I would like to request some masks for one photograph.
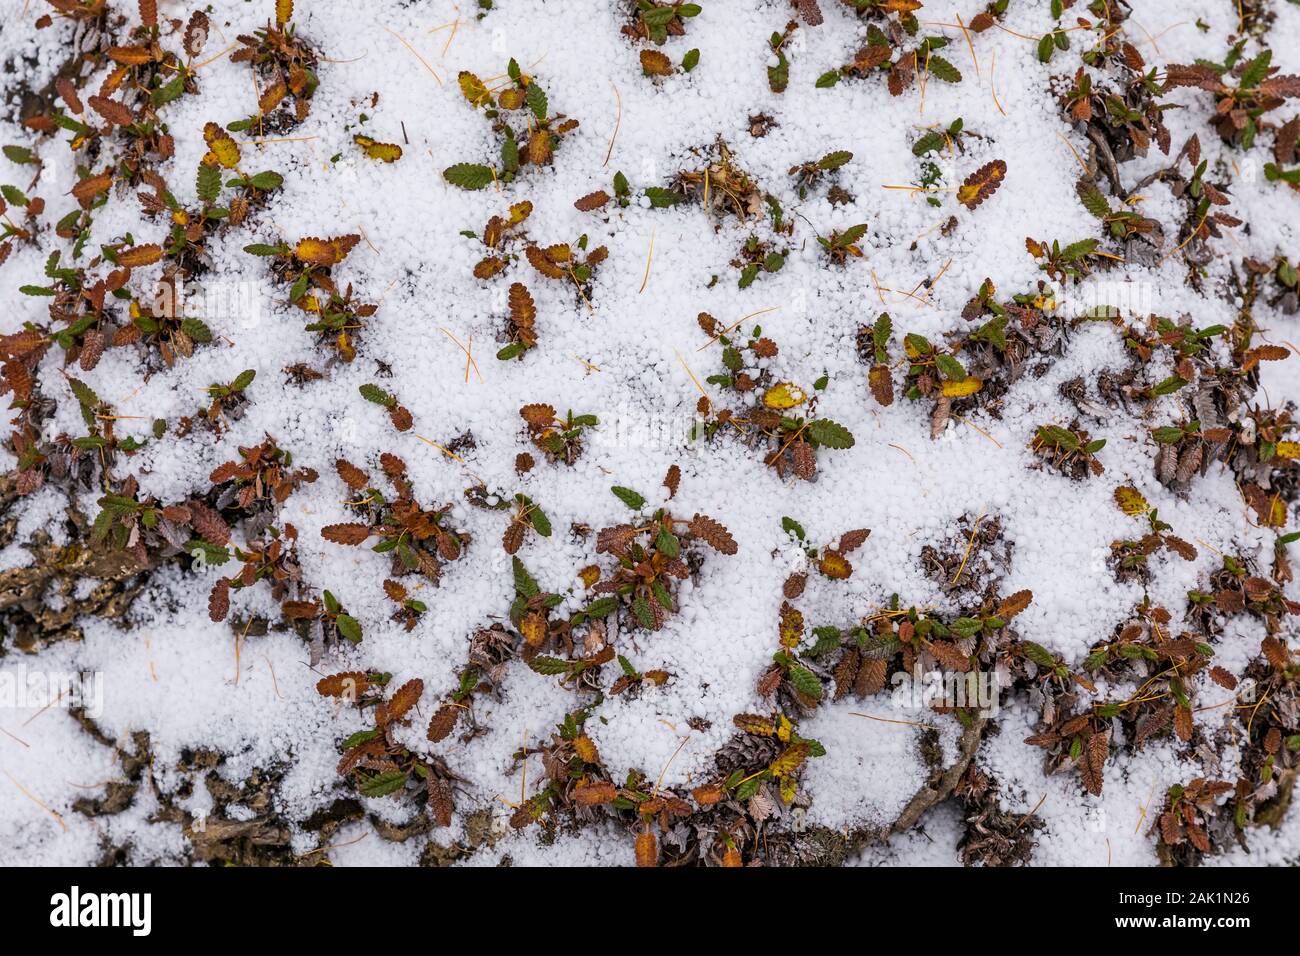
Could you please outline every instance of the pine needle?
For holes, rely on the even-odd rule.
[[[681,738],[678,746],[662,769],[652,793],[652,797],[657,794],[664,778],[669,768],[690,738],[689,734]]]
[[[956,416],[959,421],[973,429],[994,443],[1000,449],[1005,448],[1001,443],[989,433],[965,418],[959,415]]]
[[[982,510],[975,522],[971,533],[967,548],[960,566],[956,574],[950,583],[950,586],[957,584],[963,574],[974,545],[980,524],[986,515],[986,511]]]
[[[1055,131],[1056,135],[1064,142],[1071,151],[1086,175],[1089,171],[1088,166],[1074,146],[1069,141],[1065,136],[1058,131]]]
[[[889,443],[888,447],[895,448],[907,456],[911,460],[913,464],[916,464],[916,460],[908,450],[899,444]]]
[[[637,294],[643,293],[647,286],[650,275],[654,251],[656,228],[653,226],[650,238],[646,264],[641,285]]]
[[[780,307],[768,307],[748,314],[724,329],[697,350],[702,352],[721,338],[738,328],[747,320],[756,316],[778,310]]]
[[[437,82],[439,86],[443,86],[443,81],[437,72],[411,44],[399,33],[386,26],[383,28],[400,41],[420,62],[433,77]]]
[[[921,722],[902,720],[884,718],[864,713],[856,712],[849,712],[849,715],[856,716],[880,722],[901,725],[915,726],[927,729],[937,729],[934,725]]]
[[[414,434],[416,438],[437,449],[449,457],[463,464],[467,463],[452,451],[436,442],[422,435]]]
[[[675,350],[676,356],[691,379],[704,397],[708,399],[708,394],[684,358],[679,352]]]
[[[279,699],[283,700],[284,696],[279,692],[278,683],[272,662],[269,654],[264,654],[264,659],[266,660],[270,672],[273,685],[273,689],[276,695]]]
[[[1019,830],[1022,825],[1026,822],[1034,815],[1047,799],[1047,793],[1045,793],[1031,811],[1021,818],[1012,832],[1013,833]]]
[[[6,769],[5,774],[20,792],[30,800],[40,807],[54,819],[66,833],[69,828],[61,815],[43,802],[29,791],[20,783]]]
[[[611,79],[610,83],[616,98],[616,122],[609,143],[605,159],[602,164],[602,168],[608,165],[621,124],[622,109],[621,96],[616,85]]]
[[[977,75],[977,80],[981,75],[980,68],[969,30],[963,21],[960,14],[956,14],[957,24],[961,30],[966,41],[971,55],[973,64]]]
[[[1005,117],[1007,115],[998,98],[996,92],[995,77],[997,61],[997,51],[994,50],[992,59],[990,77],[990,90],[994,103],[1000,114]]]
[[[476,361],[472,355],[472,334],[469,339],[470,348],[460,342],[454,334],[444,327],[440,327],[440,330],[464,352],[466,356],[465,383],[469,383],[469,372],[472,367],[481,384],[484,380]]]

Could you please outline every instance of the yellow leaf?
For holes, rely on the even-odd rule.
[[[370,158],[388,163],[394,162],[402,157],[402,148],[398,145],[379,142],[368,136],[358,134],[354,136],[354,140]]]
[[[276,0],[275,4],[277,25],[282,26],[288,23],[292,17],[294,4],[292,0]]]
[[[769,408],[776,410],[787,410],[803,404],[807,399],[806,393],[798,386],[789,382],[780,382],[767,390],[763,396],[763,403]]]
[[[783,803],[788,806],[792,803],[797,793],[798,785],[797,780],[792,776],[787,776],[781,779],[779,789],[780,797]]]
[[[295,257],[304,262],[327,265],[335,262],[335,251],[332,244],[318,238],[305,238],[300,240],[295,249]]]
[[[1292,460],[1300,458],[1300,442],[1288,441],[1281,441],[1276,444],[1275,448],[1276,454],[1280,457]]]
[[[793,731],[793,723],[782,713],[778,718],[776,733],[777,738],[784,743],[788,743],[792,737]]]
[[[522,616],[519,629],[527,645],[531,647],[539,647],[545,640],[547,633],[547,626],[544,614],[539,611],[534,611]]]
[[[982,388],[982,382],[977,378],[968,376],[967,378],[959,381],[945,381],[942,385],[942,395],[949,397],[963,397],[975,394]]]
[[[1130,516],[1136,516],[1144,514],[1150,510],[1150,506],[1142,494],[1131,486],[1123,486],[1115,489],[1114,494],[1115,500],[1121,511]]]
[[[490,101],[491,95],[487,87],[480,78],[468,71],[461,71],[458,75],[458,84],[466,100],[471,103],[474,107],[478,107]]]
[[[809,753],[809,745],[801,742],[790,745],[783,753],[774,760],[770,766],[773,775],[779,778],[787,776],[795,772],[807,758]]]
[[[210,122],[205,124],[204,131],[204,138],[209,147],[209,152],[202,160],[207,165],[213,165],[218,164],[227,169],[232,169],[236,167],[241,159],[238,143],[215,123]]]
[[[145,266],[159,261],[162,257],[162,249],[156,244],[147,244],[124,250],[118,254],[118,264],[130,268]]]
[[[511,225],[516,225],[522,222],[529,217],[533,209],[533,204],[529,201],[525,200],[511,205],[509,212],[510,221]]]

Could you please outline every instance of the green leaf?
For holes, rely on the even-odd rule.
[[[376,385],[369,383],[359,386],[359,392],[363,398],[372,403],[386,407],[393,405],[396,401],[394,397],[383,389]]]
[[[605,596],[594,601],[587,607],[585,612],[589,618],[604,617],[614,612],[617,608],[619,603],[617,598],[610,596]]]
[[[683,196],[669,189],[661,187],[650,187],[644,190],[644,194],[650,201],[652,208],[668,208],[683,201]]]
[[[221,172],[220,166],[201,164],[196,175],[196,188],[199,199],[205,203],[215,202],[219,195],[222,187]]]
[[[931,54],[928,61],[928,66],[930,74],[942,81],[950,83],[959,83],[962,79],[962,74],[952,63],[943,57]]]
[[[797,691],[807,697],[818,699],[822,696],[823,690],[821,682],[811,671],[799,665],[794,665],[789,672],[789,679]]]
[[[818,161],[817,165],[820,169],[828,171],[837,169],[843,166],[853,159],[853,155],[852,151],[842,150],[831,152],[824,156]]]
[[[698,65],[700,58],[700,53],[699,49],[690,49],[684,56],[682,62],[682,69],[686,72],[690,72]]]
[[[21,164],[25,164],[34,162],[34,157],[30,149],[24,147],[13,145],[7,145],[3,147],[3,154],[14,163]]]
[[[827,89],[835,86],[841,78],[841,73],[837,70],[830,70],[819,76],[815,82],[815,88],[822,89]]]
[[[1055,50],[1055,40],[1053,34],[1049,33],[1043,35],[1038,42],[1037,53],[1038,59],[1043,63],[1049,63]]]
[[[1087,211],[1099,220],[1104,220],[1111,212],[1109,203],[1095,183],[1085,180],[1080,180],[1076,188],[1077,195]]]
[[[539,122],[544,122],[548,114],[548,100],[545,92],[536,82],[532,82],[527,88],[525,94],[525,101]]]
[[[1032,641],[1026,641],[1022,645],[1025,656],[1041,667],[1051,669],[1056,666],[1055,658],[1046,648]]]
[[[364,796],[371,797],[381,797],[395,792],[403,787],[407,779],[407,773],[399,770],[390,770],[362,780],[357,787]]]
[[[71,390],[81,406],[84,408],[93,409],[99,405],[99,399],[97,395],[91,388],[81,381],[75,378],[69,377],[68,380]]]
[[[855,441],[853,436],[847,428],[829,419],[819,419],[811,422],[808,426],[807,433],[815,444],[825,447],[837,449],[844,449],[853,447]]]
[[[543,537],[549,537],[552,532],[552,525],[547,515],[538,506],[534,506],[528,514],[530,522],[534,530]]]
[[[461,163],[451,166],[444,170],[444,178],[452,184],[466,190],[481,190],[493,181],[493,174],[490,167],[478,164]]]
[[[552,676],[565,673],[570,669],[567,662],[558,658],[547,656],[537,656],[528,661],[528,666],[537,673],[548,676]]]
[[[514,586],[517,595],[526,599],[531,598],[540,593],[540,588],[536,581],[527,570],[523,563],[516,557],[512,557],[512,566]]]
[[[272,171],[264,171],[256,174],[249,178],[248,183],[258,190],[263,191],[269,191],[280,187],[283,182],[283,177],[279,173]]]
[[[25,194],[12,185],[5,184],[0,186],[0,193],[6,202],[13,206],[24,207],[28,205],[29,201]]]
[[[951,355],[945,354],[940,354],[935,357],[936,366],[945,379],[953,381],[962,381],[968,376],[961,363]]]
[[[259,243],[244,246],[244,252],[254,255],[269,257],[277,257],[286,255],[288,251],[287,247],[283,245],[275,245]]]
[[[1260,54],[1248,62],[1241,75],[1240,89],[1255,89],[1267,77],[1272,57],[1272,50],[1264,49]]]
[[[943,148],[947,141],[944,135],[938,131],[928,131],[912,147],[913,154],[918,157],[923,156],[928,153]]]
[[[345,614],[339,614],[335,620],[336,627],[341,635],[355,645],[362,641],[362,629],[360,623],[352,616]]]
[[[656,620],[647,600],[643,597],[639,596],[632,602],[632,612],[642,626],[648,629],[654,630]]]
[[[610,491],[632,510],[638,511],[645,505],[646,499],[641,495],[635,491],[625,487],[619,486],[612,486]]]

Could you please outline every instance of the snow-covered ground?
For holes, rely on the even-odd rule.
[[[227,755],[219,775],[238,784],[257,767],[283,770],[271,810],[293,824],[293,852],[325,851],[336,864],[416,865],[424,844],[460,841],[475,810],[505,819],[545,772],[540,754],[518,762],[517,750],[549,742],[566,715],[596,698],[515,661],[473,705],[479,735],[429,742],[426,721],[456,685],[475,631],[505,618],[515,593],[511,560],[499,543],[511,513],[470,507],[466,488],[526,494],[550,516],[551,536],[529,535],[517,555],[543,589],[565,597],[553,618],[587,606],[579,569],[613,563],[572,526],[600,529],[633,519],[610,486],[629,488],[683,516],[709,514],[731,531],[738,553],[706,555],[660,631],[640,630],[626,610],[614,647],[637,671],[667,670],[667,683],[603,699],[584,728],[616,786],[634,769],[680,793],[716,778],[714,756],[734,735],[733,715],[774,711],[755,688],[772,663],[784,580],[810,563],[781,520],[795,518],[814,548],[869,527],[846,581],[811,573],[797,604],[810,628],[867,619],[891,599],[951,616],[964,608],[922,564],[924,546],[965,545],[972,520],[997,518],[1010,549],[1000,593],[1033,592],[1014,628],[1076,669],[1147,594],[1183,632],[1187,598],[1231,553],[1269,566],[1278,532],[1295,530],[1294,502],[1280,528],[1262,528],[1221,463],[1178,494],[1157,480],[1151,428],[1181,421],[1176,398],[1127,412],[1096,400],[1097,373],[1133,362],[1115,324],[1080,323],[1060,357],[931,439],[930,400],[876,403],[857,349],[858,328],[888,311],[896,334],[888,358],[900,383],[902,334],[970,333],[961,311],[987,276],[1003,301],[1046,278],[1024,242],[1102,237],[1075,190],[1090,148],[1058,103],[1095,32],[1074,30],[1070,49],[1040,63],[1037,37],[1058,27],[1047,0],[1012,0],[999,26],[963,37],[981,2],[929,0],[914,14],[963,77],[889,95],[884,74],[817,84],[865,43],[868,24],[838,0],[820,0],[825,22],[799,25],[784,44],[789,86],[770,90],[771,37],[799,14],[787,0],[711,1],[661,48],[620,35],[629,3],[495,0],[480,18],[472,0],[298,1],[292,23],[320,54],[309,116],[283,135],[238,131],[244,171],[277,170],[284,184],[246,218],[213,234],[202,284],[246,294],[245,307],[203,315],[215,340],[166,369],[138,345],[116,346],[83,372],[52,347],[38,367],[49,436],[87,434],[64,371],[113,406],[115,433],[149,443],[113,468],[165,504],[206,493],[211,471],[268,436],[320,476],[287,497],[275,524],[296,526],[303,582],[332,592],[362,625],[364,640],[329,648],[319,662],[293,630],[240,636],[249,615],[281,619],[268,584],[232,592],[230,621],[209,620],[208,591],[231,568],[170,561],[153,573],[124,619],[82,619],[83,639],[43,644],[26,654],[0,635],[0,674],[91,672],[103,676],[99,742],[59,703],[0,706],[0,863],[89,865],[116,846],[135,864],[189,860],[189,840],[171,807],[202,816],[214,800],[198,773],[178,768],[197,749]],[[1134,207],[1163,226],[1164,242],[1150,263],[1115,262],[1065,293],[1083,300],[1127,282],[1126,323],[1154,314],[1202,327],[1234,324],[1240,307],[1227,285],[1244,261],[1300,256],[1300,194],[1264,176],[1274,135],[1245,150],[1223,143],[1210,126],[1212,94],[1185,88],[1163,95],[1172,147],[1119,164],[1126,189],[1168,164],[1193,133],[1242,226],[1224,229],[1195,289],[1178,246],[1185,205],[1156,180]],[[974,761],[997,780],[1007,812],[1039,816],[1031,865],[1156,864],[1152,822],[1167,788],[1204,775],[1236,781],[1231,744],[1219,768],[1171,735],[1111,755],[1102,797],[1085,792],[1075,771],[1045,775],[1036,705],[1010,693]],[[797,727],[826,748],[800,771],[800,823],[780,809],[769,826],[885,826],[927,780],[920,724],[934,723],[949,761],[961,729],[954,718],[897,702],[885,693],[825,701]],[[0,160],[0,180],[46,200],[42,231],[0,263],[0,333],[49,322],[49,298],[21,295],[56,248],[70,261],[73,243],[53,235],[78,177],[67,131],[41,136],[18,125],[19,90],[42,90],[68,60],[73,25],[34,26],[46,3],[0,0],[0,82],[11,95],[0,141],[33,149],[42,166]],[[452,822],[397,843],[375,828],[428,813],[411,795],[360,798],[366,814],[321,840],[298,825],[355,788],[336,772],[340,740],[371,725],[371,714],[317,695],[316,681],[338,671],[377,671],[424,682],[416,719],[394,733],[417,757],[438,756],[458,777]],[[718,403],[722,353],[696,323],[701,311],[777,341],[770,376],[817,394],[817,414],[851,430],[852,448],[819,451],[816,481],[781,476],[735,439],[689,440],[701,387]],[[435,585],[411,575],[401,580],[427,609],[407,631],[383,588],[391,556],[323,540],[322,527],[355,520],[334,463],[340,456],[379,476],[381,451],[402,457],[419,503],[444,504],[473,541]],[[269,0],[214,0],[194,92],[161,108],[176,154],[155,167],[182,206],[194,207],[205,122],[222,126],[257,112],[249,66],[224,54],[274,14]],[[549,165],[473,192],[450,184],[445,167],[499,162],[499,139],[456,82],[462,70],[500,87],[511,57],[547,91],[550,111],[578,119]],[[356,336],[356,359],[340,362],[249,246],[348,234],[362,237],[332,276],[379,309]],[[1151,67],[1222,58],[1238,35],[1238,4],[1225,0],[1135,1],[1122,33]],[[528,200],[527,241],[609,247],[583,298],[520,258],[491,280],[473,278],[485,222]],[[794,227],[774,235],[766,204],[744,223],[689,203],[654,209],[642,193],[702,167],[719,141]],[[539,826],[505,832],[469,864],[631,865],[632,832],[612,818],[541,841]],[[1107,562],[1111,543],[1143,532],[1113,501],[1118,486],[1134,485],[1198,556],[1154,555],[1149,583],[1118,583]],[[1060,386],[1082,375],[1101,414],[1086,420],[1105,474],[1075,481],[1043,466],[1030,445],[1037,428],[1082,417]],[[863,865],[959,863],[963,819],[951,800],[857,861]],[[68,499],[49,482],[3,516],[16,524],[0,568],[23,567],[34,531],[62,535],[64,507],[99,513],[100,477]],[[518,409],[532,402],[599,418],[575,464],[554,463],[528,441]],[[115,241],[164,242],[166,218],[144,219],[133,187],[118,183],[95,218],[78,266]],[[1268,46],[1281,73],[1300,73],[1300,6],[1274,0],[1243,57]],[[130,752],[144,730],[153,762],[125,810],[92,816],[73,808],[124,773],[116,746]],[[240,418],[178,438],[176,423],[210,401],[202,389],[255,369]],[[1277,864],[1300,855],[1300,825],[1294,812],[1214,861]],[[537,345],[517,361],[497,361],[513,281],[535,298]],[[1238,677],[1259,654],[1262,622],[1234,622],[1216,642],[1214,662]],[[1256,404],[1277,409],[1300,397],[1300,359],[1262,362]],[[733,261],[750,234],[789,249],[783,267],[741,288]],[[916,139],[961,118],[960,146],[931,154],[941,178],[923,192]],[[1258,299],[1258,340],[1297,350],[1300,321]],[[957,186],[991,160],[1005,161],[1004,183],[974,209],[958,203]],[[843,149],[853,158],[800,196],[789,170]],[[372,382],[391,392],[415,420],[401,433],[358,389]],[[833,264],[817,240],[862,222],[861,255]],[[1234,707],[1195,713],[1199,742],[1231,739]],[[612,185],[621,171],[632,201],[579,212],[574,200]],[[403,149],[397,162],[376,162],[353,141],[358,133]],[[645,76],[639,51],[667,53],[673,75]],[[187,20],[194,4],[159,0],[160,16]],[[129,288],[143,290],[166,264],[134,269]],[[301,385],[282,370],[300,362],[325,374]],[[123,33],[140,21],[134,3],[117,2]],[[1198,673],[1202,704],[1229,696]],[[83,99],[96,93],[108,65],[80,81]],[[671,502],[662,480],[673,463],[683,475]],[[1293,100],[1267,115],[1277,126],[1298,113]],[[1149,370],[1151,384],[1173,371],[1166,354]],[[1059,23],[1093,16],[1079,0]],[[677,69],[688,49],[700,51],[692,71]],[[519,475],[521,451],[538,462]]]

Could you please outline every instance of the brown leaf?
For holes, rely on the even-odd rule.
[[[655,76],[667,76],[673,74],[673,66],[671,60],[664,54],[658,51],[649,49],[640,51],[639,57],[641,65],[645,74]]]
[[[582,197],[575,201],[573,206],[580,211],[589,212],[601,207],[608,203],[611,197],[604,190],[598,190]]]
[[[733,555],[737,553],[738,547],[734,539],[725,527],[709,516],[696,513],[691,520],[689,526],[691,532],[716,550],[725,555]]]
[[[228,614],[230,605],[229,599],[230,579],[222,576],[214,583],[209,596],[209,618],[214,622],[224,621]]]
[[[435,743],[440,742],[450,735],[455,726],[461,709],[450,703],[444,703],[431,717],[427,731],[427,739]]]
[[[327,676],[318,681],[316,687],[318,693],[325,697],[345,697],[354,700],[361,696],[369,687],[369,682],[365,673],[357,670],[352,672],[342,672]]]
[[[987,163],[968,176],[958,191],[958,201],[969,209],[974,209],[998,189],[1007,172],[1006,162],[999,159]]]
[[[859,547],[867,540],[871,533],[871,529],[856,529],[845,532],[840,538],[837,550],[842,553],[847,553],[852,551]]]
[[[870,390],[874,398],[879,405],[886,407],[892,404],[894,396],[892,372],[888,365],[878,364],[870,368],[868,381]]]
[[[350,490],[356,491],[366,487],[369,482],[367,474],[359,468],[341,457],[335,463],[337,473]]]
[[[635,841],[634,855],[637,867],[658,867],[658,850],[656,837],[647,829],[638,834]]]
[[[321,535],[325,540],[340,544],[354,546],[359,545],[370,537],[371,531],[367,525],[359,523],[341,523],[324,526],[321,530]]]
[[[580,780],[574,787],[574,798],[580,805],[587,806],[603,805],[613,801],[617,796],[617,789],[611,782],[595,780]]]
[[[90,107],[111,123],[123,126],[131,125],[134,121],[134,116],[129,108],[124,103],[101,96],[95,95],[88,98]]]
[[[385,710],[386,720],[389,724],[400,719],[415,706],[423,692],[424,687],[422,679],[416,678],[406,682],[396,690],[386,705]]]
[[[206,540],[220,547],[224,547],[230,540],[230,532],[229,528],[220,514],[198,499],[192,499],[187,503],[191,513],[191,526]]]
[[[531,428],[544,428],[555,420],[556,413],[554,407],[548,404],[538,403],[523,406],[520,410],[520,415]]]
[[[1026,589],[1013,594],[1000,603],[994,612],[994,616],[1006,621],[1017,615],[1027,608],[1032,601],[1033,597],[1032,591]]]
[[[677,464],[673,464],[669,468],[663,481],[664,486],[669,490],[669,499],[674,498],[680,485],[681,473],[681,469]]]

